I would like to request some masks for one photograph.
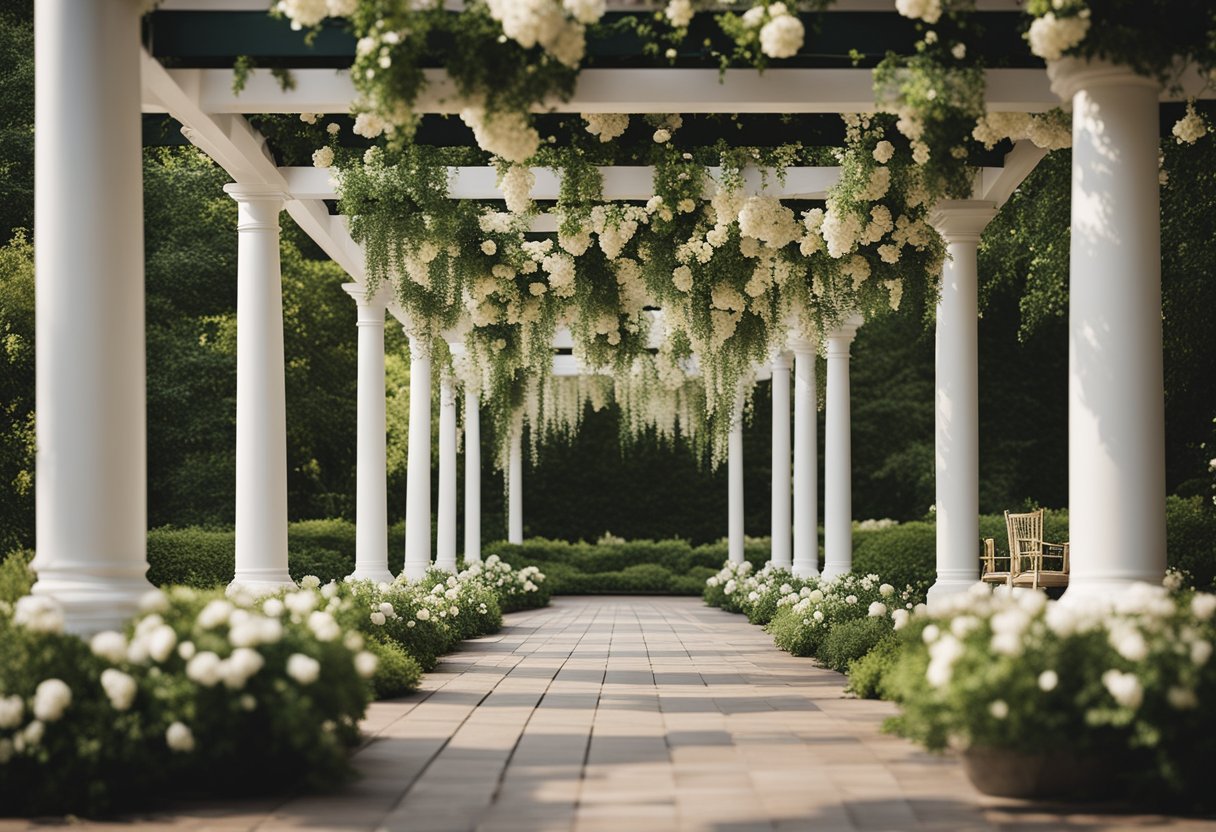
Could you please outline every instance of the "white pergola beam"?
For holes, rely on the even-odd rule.
[[[1028,140],[1023,140],[1016,143],[1014,147],[1005,157],[1003,166],[998,168],[986,168],[982,170],[977,190],[976,198],[985,201],[993,202],[999,207],[1005,203],[1035,167],[1046,155],[1048,151],[1038,147]]]
[[[735,69],[720,73],[715,69],[644,68],[582,69],[574,95],[568,102],[554,101],[535,110],[571,113],[588,112],[666,113],[822,113],[874,111],[873,72],[869,69],[767,69],[763,74],[751,69]],[[253,70],[242,92],[234,94],[232,69],[179,69],[167,71],[175,84],[196,94],[199,108],[211,113],[348,113],[356,94],[347,69],[292,69],[296,87],[285,91],[268,70]],[[1059,106],[1045,72],[1039,69],[987,69],[987,104],[990,110],[1040,112]],[[419,113],[458,113],[461,109],[455,87],[443,69],[427,69],[427,83],[414,108]],[[160,102],[145,97],[145,112],[163,112]]]
[[[200,106],[200,77],[167,72],[160,63],[142,49],[141,54],[141,77],[145,112],[149,111],[149,102],[155,102],[160,111],[169,113],[183,125],[182,131],[186,138],[214,159],[238,184],[275,186],[291,193],[287,182],[267,150],[263,139],[240,114],[215,114]],[[331,216],[322,199],[293,195],[284,206],[291,217],[322,249],[325,253],[357,282],[364,282],[364,258],[361,248],[351,238],[344,218]]]
[[[839,167],[796,167],[787,169],[784,184],[779,182],[775,172],[768,171],[767,184],[759,170],[749,169],[744,171],[744,189],[750,193],[765,193],[787,199],[822,199],[839,178]],[[649,166],[616,166],[599,168],[604,177],[604,200],[645,200],[653,196],[654,168]],[[449,196],[455,199],[493,200],[503,198],[497,183],[497,173],[493,167],[449,167]],[[330,170],[307,167],[286,167],[278,169],[291,195],[297,199],[325,200],[338,198],[337,189]],[[554,200],[558,198],[561,178],[560,172],[547,168],[532,168],[536,180],[531,197],[536,200]],[[716,179],[722,176],[722,168],[712,167],[709,171],[710,177]]]

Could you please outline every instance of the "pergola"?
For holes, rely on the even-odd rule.
[[[290,582],[287,568],[286,435],[278,215],[284,210],[348,275],[358,323],[357,578],[391,579],[387,566],[383,331],[390,294],[366,292],[363,253],[326,202],[337,196],[326,170],[278,166],[245,115],[264,113],[348,113],[355,92],[347,73],[330,68],[294,68],[295,88],[284,92],[267,70],[254,71],[240,95],[234,94],[232,68],[164,66],[142,42],[139,0],[40,0],[36,7],[37,507],[37,592],[62,602],[71,628],[82,633],[118,624],[147,589],[144,310],[141,175],[141,113],[166,113],[181,123],[184,136],[218,162],[234,180],[225,189],[239,204],[236,585],[270,591]],[[1065,59],[1050,67],[987,70],[987,107],[993,111],[1040,112],[1069,103],[1073,113],[1069,418],[1072,597],[1107,593],[1134,581],[1159,579],[1165,567],[1163,382],[1161,348],[1157,85],[1125,68]],[[937,579],[929,600],[965,589],[977,580],[978,502],[977,246],[983,229],[1045,153],[1022,141],[977,177],[971,199],[938,203],[932,216],[949,249],[937,311],[936,356]],[[553,109],[574,113],[842,113],[874,110],[871,70],[827,67],[751,70],[608,68],[583,70],[573,97]],[[773,382],[773,562],[805,576],[817,573],[816,345],[792,336],[763,371]],[[859,318],[826,335],[827,381],[825,487],[826,576],[842,574],[852,565],[848,354]],[[431,564],[430,421],[431,367],[424,350],[411,351],[410,459],[407,506],[406,576],[419,578]],[[437,566],[456,568],[456,393],[446,380],[441,391]],[[465,557],[480,558],[478,400],[466,394]],[[210,30],[266,12],[267,0],[165,0],[156,16],[167,23],[227,15]],[[729,446],[730,558],[743,560],[741,430],[736,419]],[[838,176],[834,168],[795,168],[769,195],[820,199]],[[605,169],[605,199],[646,199],[651,193],[651,170],[627,167]],[[498,199],[492,167],[452,170],[453,198]],[[518,433],[509,439],[510,540],[522,540],[521,453]],[[442,113],[459,109],[443,70],[433,70],[419,111]],[[833,10],[890,18],[890,3],[841,0]],[[556,197],[557,174],[537,169],[535,199]],[[1015,0],[978,0],[981,12],[1017,15]],[[556,356],[555,374],[581,373],[573,358]],[[790,473],[791,371],[793,375],[792,484]],[[542,215],[533,230],[553,230],[553,218]]]

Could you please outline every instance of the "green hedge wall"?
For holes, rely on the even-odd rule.
[[[705,581],[728,558],[725,541],[695,546],[682,540],[575,543],[534,538],[517,545],[494,541],[483,548],[484,555],[496,553],[513,566],[535,565],[547,574],[553,594],[640,593],[700,595]],[[156,585],[177,584],[206,587],[225,585],[233,578],[234,534],[230,528],[156,528],[148,532],[149,579]],[[854,530],[854,571],[879,574],[892,583],[925,589],[935,580],[935,527],[932,522],[916,521],[877,530]],[[1216,509],[1199,498],[1170,497],[1167,504],[1168,563],[1191,574],[1197,587],[1216,587]],[[341,578],[354,569],[355,525],[346,520],[309,520],[289,525],[289,566],[294,578],[313,573],[324,581]],[[1003,515],[980,516],[980,536],[994,538],[998,555],[1008,551]],[[1048,511],[1045,516],[1045,538],[1055,541],[1068,541],[1068,517],[1066,511]],[[404,527],[399,522],[390,529],[390,568],[399,572],[403,559]],[[748,538],[744,556],[758,568],[768,560],[770,549],[767,538]]]

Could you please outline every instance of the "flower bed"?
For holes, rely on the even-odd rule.
[[[347,755],[359,739],[358,723],[371,696],[395,696],[416,688],[422,673],[460,641],[500,630],[503,607],[518,609],[547,604],[544,575],[534,567],[515,570],[495,556],[455,576],[436,571],[415,582],[330,581],[307,575],[298,588],[262,598],[180,586],[150,592],[123,632],[103,632],[86,641],[63,632],[63,617],[52,601],[27,595],[33,578],[22,552],[0,564],[0,765],[0,806],[13,813],[97,813],[146,805],[159,796],[204,785],[209,795],[298,787],[333,787],[348,776]]]
[[[768,566],[755,572],[749,562],[733,563],[728,561],[721,571],[707,580],[703,596],[707,604],[746,615],[751,623],[765,625],[778,648],[799,656],[814,656],[829,668],[844,672],[854,663],[877,649],[885,650],[894,637],[895,623],[906,619],[920,598],[911,586],[900,592],[874,574],[861,576],[846,574],[831,580],[816,578],[798,579],[786,570]]]

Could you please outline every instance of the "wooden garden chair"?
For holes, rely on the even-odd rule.
[[[1013,586],[1037,588],[1056,587],[1067,587],[1069,580],[1069,543],[1056,544],[1044,541],[1042,535],[1044,511],[1040,510],[1019,515],[1005,512],[1009,545],[1012,576],[1010,581]],[[1057,564],[1060,568],[1050,568]]]
[[[993,538],[983,539],[983,553],[980,558],[982,567],[980,580],[986,583],[1002,584],[1011,586],[1014,578],[1013,561],[1009,556],[996,557],[995,542]],[[1003,571],[998,568],[997,560],[1010,562]]]

